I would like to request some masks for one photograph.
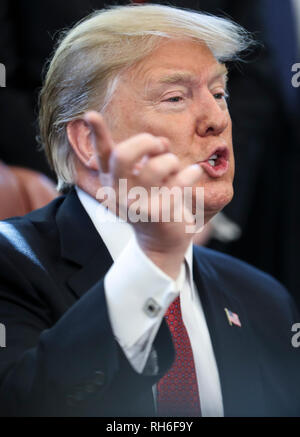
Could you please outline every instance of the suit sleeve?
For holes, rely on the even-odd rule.
[[[154,376],[139,375],[130,366],[114,338],[109,319],[102,278],[59,318],[53,322],[57,316],[51,312],[51,294],[46,298],[39,286],[39,281],[45,274],[42,267],[33,259],[24,258],[24,267],[21,273],[12,258],[12,253],[7,254],[2,251],[0,257],[0,321],[6,327],[6,348],[0,348],[0,416],[73,416],[146,415],[146,411],[131,410],[133,404],[143,406],[143,396],[162,375],[171,364],[173,357],[173,351],[167,327],[163,323],[154,343],[158,351],[164,350],[164,356],[159,354],[159,373]]]

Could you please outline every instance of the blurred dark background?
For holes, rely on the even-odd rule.
[[[238,225],[241,232],[238,238],[224,237],[213,228],[209,230],[206,244],[210,247],[236,256],[270,273],[286,285],[300,307],[299,251],[300,239],[299,223],[300,219],[299,186],[300,163],[300,90],[292,85],[292,65],[300,61],[300,0],[187,0],[183,1],[151,1],[158,3],[193,9],[231,18],[251,32],[260,43],[249,53],[245,55],[245,61],[229,65],[230,74],[229,89],[229,105],[233,121],[233,133],[236,161],[235,198],[224,210],[224,216],[229,223]],[[1,119],[0,160],[11,166],[19,166],[38,171],[54,179],[42,152],[38,151],[37,136],[37,98],[43,75],[43,66],[53,50],[58,31],[72,25],[89,13],[106,5],[131,3],[127,1],[104,2],[95,0],[60,1],[56,0],[0,0],[0,62],[6,66],[6,88],[0,88],[0,115]]]

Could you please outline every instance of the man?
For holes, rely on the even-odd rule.
[[[117,193],[116,212],[124,216],[124,196],[119,196],[119,180],[126,181],[128,189],[142,187],[152,195],[151,187],[193,188],[194,206],[198,200],[198,188],[204,187],[204,218],[206,223],[231,200],[234,169],[230,117],[226,103],[226,68],[222,62],[233,58],[248,45],[247,37],[239,27],[226,20],[168,7],[147,5],[121,7],[99,12],[73,28],[61,41],[51,62],[41,95],[40,127],[47,155],[58,176],[60,189],[73,186],[68,195],[23,218],[1,223],[1,256],[0,319],[6,328],[6,348],[1,349],[0,398],[2,415],[138,416],[153,415],[229,416],[298,415],[300,410],[298,371],[299,353],[291,344],[292,324],[299,320],[287,293],[275,280],[239,261],[203,248],[192,249],[192,234],[186,231],[187,221],[136,221],[129,217],[130,223],[109,223],[104,204],[97,201],[106,185]],[[168,318],[176,352],[164,317],[169,306]]]
[[[235,152],[236,169],[234,183],[236,188],[233,200],[221,211],[241,229],[240,238],[231,241],[215,234],[208,243],[208,247],[227,253],[243,260],[274,276],[287,287],[299,309],[300,307],[299,278],[299,195],[298,190],[300,130],[298,126],[300,110],[299,88],[294,87],[292,81],[297,78],[291,67],[299,62],[300,44],[298,19],[300,7],[300,2],[296,0],[283,1],[279,0],[240,1],[232,0],[173,0],[172,5],[186,7],[230,17],[255,35],[263,44],[262,48],[259,44],[256,50],[252,50],[250,59],[255,60],[230,68],[230,96],[229,105],[233,128],[233,137],[236,145]],[[280,174],[281,178],[274,178],[274,174]],[[157,3],[167,3],[162,0]]]

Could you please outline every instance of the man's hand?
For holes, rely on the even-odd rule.
[[[126,179],[128,191],[134,187],[144,187],[149,195],[146,204],[141,204],[141,208],[146,208],[149,218],[147,222],[131,222],[136,234],[137,240],[141,248],[147,256],[167,274],[175,279],[178,275],[187,248],[194,235],[185,231],[186,223],[186,217],[192,218],[191,212],[187,211],[183,214],[181,222],[174,221],[166,222],[161,221],[157,222],[151,222],[151,206],[155,205],[159,207],[159,215],[161,219],[164,206],[160,199],[153,199],[151,192],[151,187],[166,187],[170,189],[177,186],[183,194],[183,187],[191,187],[198,182],[202,174],[200,166],[194,165],[181,169],[180,162],[176,155],[169,152],[169,142],[167,138],[154,136],[146,132],[132,137],[118,144],[114,144],[109,131],[102,116],[97,111],[91,111],[85,114],[84,119],[90,128],[93,145],[98,158],[100,182],[103,186],[108,184],[116,190],[116,197],[118,201],[117,210],[119,215],[124,215],[124,205],[129,206],[130,202],[119,197],[118,188],[120,179]],[[176,197],[174,202],[171,206],[176,208]],[[184,202],[178,202],[182,206]],[[130,215],[127,216],[130,222]]]

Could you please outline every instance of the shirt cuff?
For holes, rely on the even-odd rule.
[[[159,325],[167,309],[171,303],[179,293],[175,282],[152,262],[144,253],[140,248],[134,236],[105,276],[104,282],[106,298],[113,331],[115,336],[123,350],[131,348],[149,333],[153,332],[155,325]]]

